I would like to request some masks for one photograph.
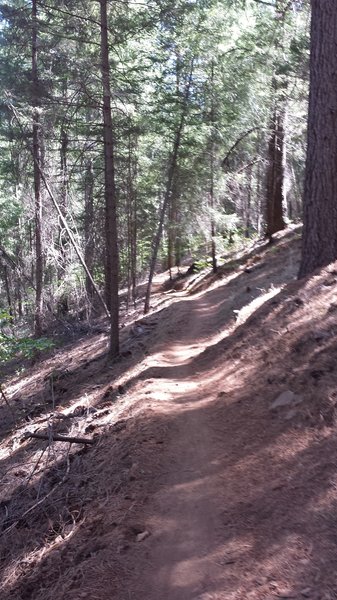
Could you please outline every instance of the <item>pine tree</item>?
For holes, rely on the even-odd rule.
[[[337,256],[337,169],[337,147],[336,138],[337,116],[336,105],[337,73],[337,57],[335,49],[337,30],[337,6],[335,0],[326,0],[322,3],[318,0],[312,0],[310,64],[310,83],[307,156],[304,195],[303,234],[302,260],[298,277],[303,277],[311,273],[315,269],[336,260]]]

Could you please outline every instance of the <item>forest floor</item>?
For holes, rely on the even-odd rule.
[[[122,332],[122,358],[111,365],[106,359],[107,335],[104,327],[58,350],[20,374],[9,375],[4,386],[7,399],[0,407],[0,470],[2,481],[0,493],[0,600],[208,600],[337,599],[337,263],[307,279],[296,282],[300,253],[300,233],[295,229],[284,232],[272,246],[261,244],[230,259],[216,275],[206,274],[178,279],[176,287],[167,285],[167,274],[158,276],[150,315],[128,314]],[[89,438],[94,444],[71,444],[51,439],[56,433]],[[29,432],[47,433],[49,441],[28,438]]]

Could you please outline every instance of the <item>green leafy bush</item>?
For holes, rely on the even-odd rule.
[[[12,323],[12,316],[5,311],[0,311],[0,362],[4,363],[16,357],[29,358],[33,358],[38,353],[49,350],[54,346],[53,342],[47,338],[39,338],[25,337],[19,338],[15,336],[5,333],[4,328]]]

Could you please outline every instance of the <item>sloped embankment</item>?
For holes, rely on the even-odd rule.
[[[105,335],[89,338],[51,361],[67,360],[68,372],[53,389],[55,409],[50,406],[50,362],[34,372],[7,388],[12,406],[19,392],[25,408],[40,399],[40,415],[20,418],[15,434],[3,434],[0,469],[3,477],[1,557],[3,571],[1,597],[39,600],[58,599],[178,600],[304,598],[327,600],[337,597],[334,569],[337,547],[336,498],[336,393],[337,267],[332,265],[305,281],[295,282],[300,241],[291,233],[281,238],[276,246],[260,251],[258,260],[244,263],[196,294],[181,292],[156,298],[165,306],[123,334],[124,360],[111,367],[104,362]],[[22,440],[24,431],[60,421],[64,432],[95,438],[93,447]]]

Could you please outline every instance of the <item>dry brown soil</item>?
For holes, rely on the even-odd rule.
[[[1,407],[4,418],[0,450],[2,530],[0,545],[2,571],[1,600],[104,600],[269,600],[280,598],[327,600],[337,598],[336,439],[337,373],[337,272],[335,264],[301,283],[296,281],[300,246],[297,231],[289,231],[272,247],[262,246],[221,270],[219,276],[198,277],[183,290],[155,293],[151,315],[132,324],[130,315],[122,334],[123,359],[111,366],[105,361],[106,333],[88,336],[46,359],[24,374],[8,380],[6,388],[13,415],[6,404]],[[22,439],[26,431],[45,431],[49,431],[94,438],[93,446]],[[283,392],[294,392],[294,400],[273,409],[272,403]]]

